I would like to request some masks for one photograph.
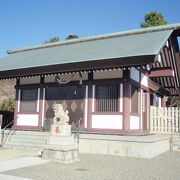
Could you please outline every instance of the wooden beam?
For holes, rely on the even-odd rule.
[[[162,87],[158,84],[150,79],[148,79],[148,87],[154,91],[159,93],[160,94],[164,96],[165,94],[165,96],[169,96],[170,94],[170,92],[166,90],[166,89]]]
[[[151,78],[152,77],[169,77],[170,75],[170,77],[173,76],[174,76],[174,71],[171,69],[165,69],[163,70],[154,70],[146,73],[147,76]]]
[[[142,65],[154,63],[155,55],[143,55],[145,56],[140,56],[124,57],[120,58],[104,59],[100,60],[84,61],[68,63],[53,65],[40,66],[36,67],[28,68],[23,68],[19,69],[9,70],[0,71],[0,79],[12,78],[28,76],[42,75],[58,73],[74,72],[82,71],[86,71],[104,68],[102,69],[109,68],[125,67],[132,66],[140,66]]]

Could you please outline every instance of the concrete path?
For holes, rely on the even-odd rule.
[[[48,161],[45,160],[41,158],[37,157],[23,157],[19,158],[13,159],[8,160],[0,161],[0,173],[5,172],[3,171],[8,171],[21,168],[32,166],[34,166],[47,163]]]
[[[37,151],[33,151],[21,150],[10,149],[0,148],[0,161],[4,160],[13,159],[21,157],[29,157],[36,156],[38,155]]]
[[[13,176],[8,175],[0,174],[0,180],[31,180],[33,179],[19,177]]]
[[[19,175],[14,176],[2,174],[4,172],[14,170],[21,168],[22,168],[39,165],[47,163],[49,161],[44,160],[41,158],[37,157],[37,151],[31,151],[17,150],[13,150],[5,149],[1,148],[0,151],[0,180],[33,180],[28,178],[19,177]]]
[[[180,180],[180,173],[179,169],[180,165],[180,152],[168,152],[161,155],[152,159],[145,159],[122,157],[116,156],[112,156],[85,154],[80,154],[80,162],[73,163],[68,165],[55,163],[47,163],[47,161],[40,158],[36,156],[22,157],[21,156],[25,156],[25,152],[21,154],[22,151],[17,152],[17,154],[13,156],[17,158],[12,158],[13,151],[5,151],[3,152],[7,157],[9,152],[11,155],[11,159],[0,160],[0,180],[93,180],[91,179],[100,180],[145,180]],[[0,155],[1,158],[4,159],[1,154]]]

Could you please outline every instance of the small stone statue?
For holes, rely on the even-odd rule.
[[[62,104],[54,104],[53,107],[54,113],[53,124],[64,125],[68,125],[69,123],[69,119],[68,112],[69,114],[68,110],[64,111]]]

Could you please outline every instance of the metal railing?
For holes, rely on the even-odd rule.
[[[6,135],[5,137],[5,129],[6,131],[8,127],[12,124],[13,124],[14,120],[13,120],[7,124],[2,130],[1,128],[1,142],[0,146],[2,147],[5,142],[11,133],[12,131],[14,134],[15,129],[14,131],[13,126]]]
[[[73,128],[72,126],[71,132],[75,133],[75,140],[77,137],[77,144],[79,144],[80,130],[81,122],[83,119],[84,118],[80,118],[76,123],[74,126]]]

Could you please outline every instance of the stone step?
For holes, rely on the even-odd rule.
[[[180,137],[178,138],[174,137],[170,137],[174,140],[172,141],[180,141]]]
[[[7,141],[6,140],[5,145],[12,145],[19,146],[32,147],[39,147],[37,148],[42,147],[43,147],[47,144],[43,143],[45,144],[40,143],[42,144],[37,143],[25,142],[11,141]]]
[[[43,148],[41,147],[37,147],[25,146],[21,146],[15,145],[5,144],[3,147],[3,148],[8,149],[12,149],[23,150],[36,151],[37,151],[37,155],[38,153],[38,152],[43,150]]]
[[[173,141],[180,141],[180,138],[173,138]]]
[[[180,143],[179,145],[177,144],[173,144],[173,149],[171,150],[176,151],[180,151]]]
[[[5,132],[4,141],[5,139],[3,146],[4,148],[15,149],[31,150],[35,150],[38,151],[43,149],[43,148],[47,143],[48,138],[50,133],[44,132],[25,131],[14,131],[6,130]]]
[[[9,139],[13,138],[22,139],[36,139],[43,140],[48,139],[49,136],[47,135],[30,135],[16,134],[8,134],[10,135],[6,134],[5,133],[5,137],[7,137]]]
[[[18,138],[21,139],[19,138],[33,139],[46,139],[50,136],[46,135],[30,135],[18,134],[14,134],[13,136]]]
[[[46,144],[47,143],[47,139],[40,139],[26,138],[21,138],[14,136],[10,137],[12,138],[8,138],[7,137],[6,142],[26,142],[31,143],[42,144]]]
[[[180,136],[179,135],[175,135],[174,137],[173,135],[173,148],[172,146],[173,150],[174,151],[180,151]]]
[[[27,135],[42,136],[47,136],[51,133],[49,132],[44,132],[30,131],[23,131],[15,130],[7,129],[9,130],[5,130],[4,133],[7,134],[10,132],[11,133],[15,132],[13,133],[15,134],[18,135],[16,134],[21,135]]]
[[[173,140],[173,145],[179,145],[180,147],[180,140],[175,140],[174,142]]]
[[[16,134],[21,135],[29,135],[42,136],[47,136],[51,133],[49,132],[43,132],[29,131],[17,131],[16,129],[15,134],[18,135]]]
[[[6,130],[4,139],[5,141],[3,147],[11,149],[36,150],[38,151],[43,149],[47,144],[47,141],[48,143],[50,137],[50,133],[48,132],[43,132],[25,131],[17,131],[19,130],[14,131]],[[64,141],[60,143],[62,144],[66,144],[65,142],[67,141],[67,144],[74,144],[75,143],[74,136],[75,136],[73,133],[71,137],[69,137],[63,136],[61,141]],[[58,142],[54,142],[53,139],[51,139],[52,143],[56,143]]]

